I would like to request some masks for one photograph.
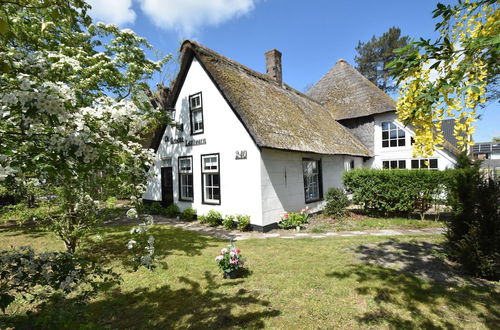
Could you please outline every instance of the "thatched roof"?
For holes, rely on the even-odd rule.
[[[171,104],[175,104],[193,56],[199,61],[221,93],[245,127],[255,142],[259,147],[325,154],[342,154],[369,157],[370,153],[364,145],[346,128],[339,124],[328,110],[316,101],[285,84],[281,85],[268,75],[256,72],[209,49],[195,42],[189,40],[184,42],[181,48],[183,53],[180,72],[173,87]]]
[[[394,100],[376,86],[362,75],[354,68],[344,60],[341,59],[314,85],[310,89],[307,94],[312,98],[320,102],[331,111],[337,120],[355,118],[397,110],[396,109]]]

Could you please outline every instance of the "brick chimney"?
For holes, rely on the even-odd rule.
[[[282,53],[275,49],[271,50],[270,50],[265,53],[266,63],[266,73],[278,82],[279,85],[283,84],[282,83],[282,64],[281,59]]]

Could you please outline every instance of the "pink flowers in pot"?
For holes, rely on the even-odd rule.
[[[227,278],[227,277],[231,278],[235,277],[240,269],[244,267],[244,259],[241,255],[241,250],[235,248],[232,244],[227,248],[223,248],[215,258],[218,264],[220,270],[224,273],[224,277]]]

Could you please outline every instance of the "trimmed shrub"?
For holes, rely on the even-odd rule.
[[[223,227],[228,230],[230,230],[234,229],[235,225],[234,221],[235,217],[232,215],[226,215],[223,221],[222,222]]]
[[[345,171],[343,177],[345,186],[348,193],[352,193],[352,202],[362,205],[365,211],[371,214],[388,216],[389,215],[407,215],[416,211],[420,213],[421,217],[430,207],[445,191],[445,187],[449,180],[449,171],[415,170],[404,170],[356,169],[355,170]]]
[[[238,215],[236,216],[237,222],[237,229],[241,231],[246,231],[250,229],[251,228],[250,223],[250,216],[246,215]]]
[[[493,280],[500,280],[500,183],[492,180],[481,178],[477,164],[461,169],[455,170],[449,184],[448,200],[453,212],[451,220],[447,222],[447,227],[448,254],[463,265],[466,271],[473,275]]]
[[[204,223],[208,224],[213,227],[215,227],[222,224],[222,216],[220,212],[214,210],[210,210],[206,215],[202,215],[198,217],[200,223]]]
[[[179,207],[173,203],[166,208],[164,208],[164,215],[168,217],[173,218],[177,217],[178,214],[179,216],[180,211]]]
[[[145,203],[140,207],[139,212],[142,213],[154,215],[163,215],[164,213],[164,209],[160,202],[153,202],[149,204],[147,203]]]
[[[195,220],[197,217],[197,210],[189,207],[185,209],[180,213],[180,218],[184,220],[191,221]]]
[[[326,203],[323,211],[325,214],[334,218],[339,218],[344,216],[348,214],[347,208],[350,204],[350,201],[346,194],[342,189],[338,188],[330,188],[325,197]]]

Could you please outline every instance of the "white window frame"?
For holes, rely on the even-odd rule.
[[[410,165],[411,169],[420,169],[435,170],[439,170],[439,162],[438,158],[428,158],[422,159],[424,158],[420,158],[418,159],[413,159],[410,161]],[[430,167],[433,165],[432,162],[435,161],[435,167]],[[414,167],[415,162],[417,162],[418,166],[419,167]],[[424,163],[428,160],[429,164],[428,166]]]
[[[401,128],[393,122],[389,121],[385,121],[381,123],[382,134],[381,137],[382,144],[382,148],[389,148],[406,147],[406,134],[405,130]],[[384,133],[387,133],[387,137],[384,139]],[[386,146],[384,146],[384,142],[388,142]],[[392,144],[393,140],[395,143],[394,147]],[[384,129],[384,126],[387,126],[387,129]],[[392,136],[393,131],[395,136]]]
[[[200,134],[204,132],[204,127],[203,108],[202,93],[200,92],[189,96],[189,108],[190,112],[191,130],[191,135]],[[195,121],[196,115],[198,112],[201,119],[201,121]]]
[[[221,205],[220,163],[219,154],[208,154],[206,155],[201,155],[202,186],[202,203],[204,204]],[[217,178],[218,184],[214,183],[214,178]],[[211,159],[210,163],[206,164],[206,160],[208,160]],[[218,191],[218,199],[214,197],[217,197],[216,191]]]
[[[192,156],[184,156],[178,158],[179,185],[179,201],[194,201],[194,192],[193,169],[193,160]],[[191,192],[191,194],[188,193]]]
[[[304,197],[306,203],[310,203],[322,200],[322,181],[321,164],[321,160],[317,159],[303,158],[302,161],[303,176],[304,184]],[[314,168],[309,172],[308,163],[316,163],[315,172]]]
[[[383,160],[382,163],[382,168],[385,169],[406,169],[406,160],[402,160],[401,159],[397,160]],[[387,165],[384,163],[387,163],[388,167],[384,166]],[[403,167],[401,167],[401,164],[403,164]]]

